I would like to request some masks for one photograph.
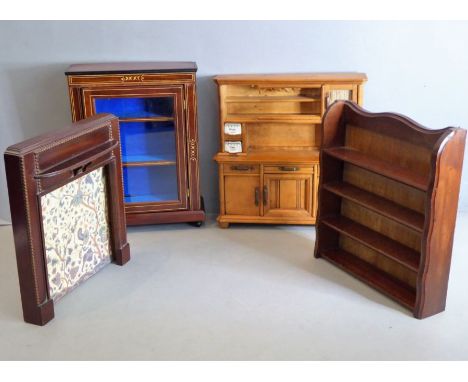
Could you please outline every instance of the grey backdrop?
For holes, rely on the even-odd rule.
[[[194,60],[199,65],[198,80],[199,124],[201,164],[201,186],[208,212],[217,212],[217,173],[212,158],[218,147],[217,102],[212,75],[224,73],[252,73],[330,71],[361,71],[367,73],[369,80],[365,88],[364,105],[371,111],[398,111],[431,128],[440,128],[450,125],[468,128],[468,53],[466,46],[468,39],[468,22],[462,22],[237,22],[184,21],[164,22],[159,21],[137,22],[0,22],[0,108],[1,150],[14,143],[41,133],[58,129],[70,123],[69,105],[64,70],[70,63],[117,61]],[[0,218],[10,220],[3,157],[0,166]],[[467,172],[465,168],[462,186],[460,209],[468,208]]]

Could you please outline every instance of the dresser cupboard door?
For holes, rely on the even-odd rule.
[[[100,113],[111,113],[119,117],[124,187],[124,199],[127,212],[139,212],[177,210],[188,209],[186,133],[185,132],[183,86],[179,86],[139,87],[112,87],[95,89],[91,88],[82,89],[84,115],[88,117]]]
[[[225,214],[228,215],[260,216],[260,206],[261,200],[260,179],[260,175],[224,175],[224,192]]]
[[[263,196],[264,206],[264,216],[268,217],[307,218],[312,216],[312,204],[313,174],[264,174]]]

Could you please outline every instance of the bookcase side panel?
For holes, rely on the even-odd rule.
[[[456,129],[452,135],[445,138],[445,142],[440,145],[439,153],[434,154],[433,169],[433,185],[432,192],[428,196],[426,211],[427,222],[422,247],[422,265],[418,277],[418,294],[414,314],[418,318],[424,318],[439,313],[445,309],[454,234],[457,212],[465,143],[466,137],[466,131],[462,129]]]

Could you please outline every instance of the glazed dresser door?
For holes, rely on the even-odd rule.
[[[188,205],[187,185],[184,111],[183,86],[170,86],[166,87],[83,89],[84,109],[85,117],[100,113],[112,113],[119,118],[122,155],[124,190],[124,199],[126,206],[126,212],[136,213],[141,212],[163,211],[187,209]]]

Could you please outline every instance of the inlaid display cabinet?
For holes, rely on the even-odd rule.
[[[424,318],[442,312],[445,308],[466,134],[465,130],[451,127],[438,130],[428,129],[401,115],[390,113],[369,113],[353,103],[345,101],[333,104],[326,113],[323,128],[323,143],[321,148],[319,200],[315,256],[326,259],[411,310],[416,318]]]
[[[205,219],[203,202],[199,189],[199,165],[196,88],[196,64],[192,62],[149,62],[139,63],[76,64],[69,67],[66,72],[68,82],[73,122],[100,113],[111,113],[119,118],[122,158],[125,208],[127,224],[131,225],[180,222],[190,222],[199,226]]]
[[[219,90],[220,150],[214,158],[219,168],[220,212],[218,223],[220,227],[226,228],[232,223],[311,224],[316,222],[319,152],[322,117],[328,105],[339,99],[351,100],[361,104],[363,97],[363,85],[367,79],[364,73],[312,73],[308,74],[220,75],[214,78]]]

